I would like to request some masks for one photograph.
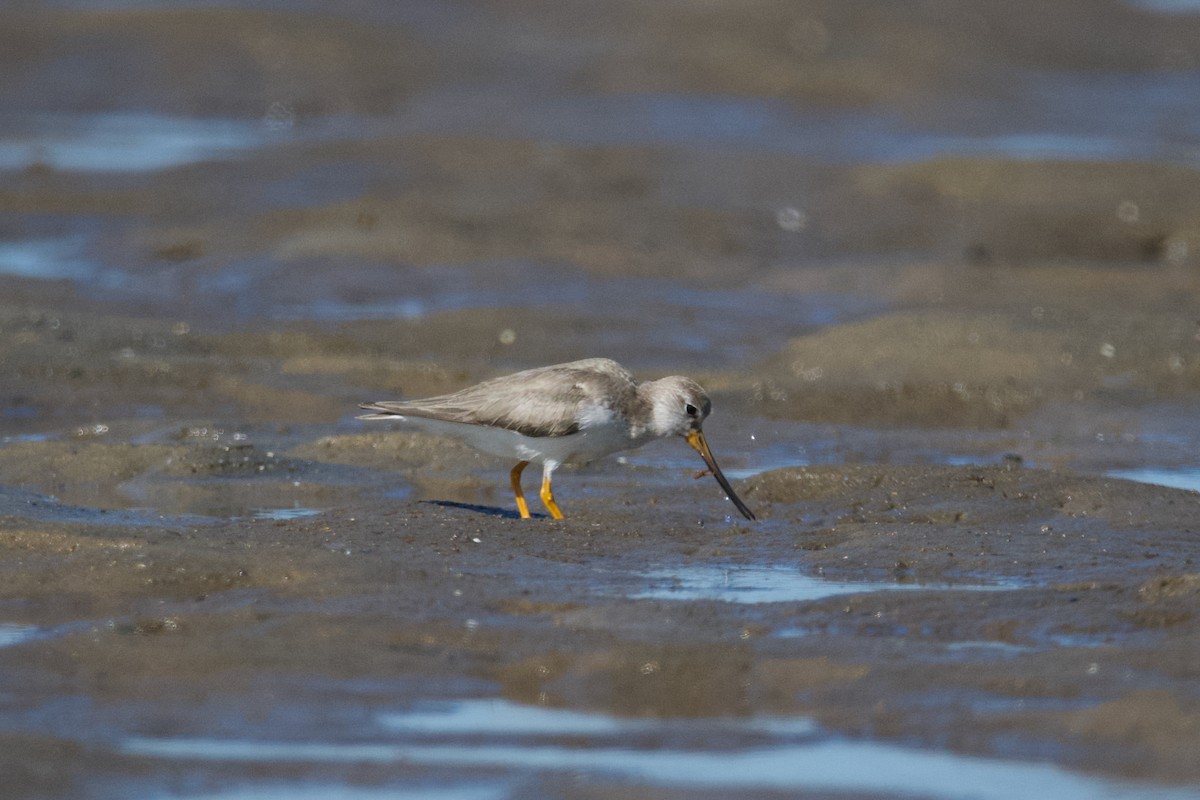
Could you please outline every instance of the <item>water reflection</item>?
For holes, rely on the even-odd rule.
[[[1200,467],[1165,468],[1151,467],[1139,467],[1135,468],[1109,471],[1105,473],[1110,477],[1192,491],[1200,491]]]
[[[1126,0],[1129,5],[1145,10],[1165,14],[1200,14],[1200,0]]]
[[[99,271],[98,265],[83,255],[84,244],[81,236],[73,236],[60,239],[29,239],[16,241],[0,242],[0,274],[45,280],[57,280],[64,279],[82,281],[93,279]]]
[[[291,507],[275,508],[262,508],[254,509],[253,517],[257,519],[280,520],[293,520],[321,514],[324,509],[319,509],[296,506]]]
[[[503,800],[511,796],[505,787],[466,785],[434,787],[405,787],[385,786],[372,788],[331,785],[303,786],[284,784],[245,786],[200,794],[183,794],[174,792],[157,796],[172,800]]]
[[[690,790],[878,793],[936,798],[1007,800],[1016,797],[1053,797],[1059,800],[1142,798],[1169,800],[1200,797],[1195,787],[1168,787],[1111,780],[1072,772],[1052,764],[988,758],[826,736],[808,719],[669,719],[626,719],[598,713],[524,707],[501,700],[470,699],[381,715],[381,726],[401,740],[346,743],[192,738],[183,739],[131,737],[119,746],[123,753],[150,758],[267,764],[404,764],[451,770],[455,780],[462,780],[462,770],[486,771],[498,792],[515,777],[525,780],[569,771],[577,781],[598,780]],[[641,748],[631,734],[653,732],[652,746]],[[546,737],[565,737],[569,740],[558,744]],[[484,792],[487,786],[472,785],[472,791]],[[251,795],[221,794],[221,799]]]
[[[1196,164],[1200,156],[1191,138],[1196,131],[1179,121],[1200,99],[1200,74],[1190,73],[1137,75],[1114,73],[1046,73],[1027,76],[1013,88],[1016,96],[980,97],[968,109],[949,106],[923,130],[884,110],[803,114],[784,101],[700,94],[543,95],[529,92],[527,86],[490,85],[434,89],[415,98],[395,121],[396,129],[407,134],[483,133],[584,145],[623,146],[635,145],[733,147],[744,150],[803,155],[830,162],[907,162],[950,156],[989,156],[1014,159],[1146,159]],[[1028,113],[1014,113],[1014,103],[1035,103],[1040,113],[1031,124]],[[1158,136],[1146,137],[1145,130],[1155,130]]]
[[[681,600],[715,600],[734,603],[810,602],[840,595],[887,591],[1003,591],[1020,588],[1016,583],[978,584],[872,582],[830,580],[807,574],[797,569],[784,567],[695,565],[680,568],[655,570],[641,576],[650,582],[650,587],[628,596],[635,599]]]
[[[0,132],[0,170],[23,170],[36,166],[68,171],[99,172],[148,172],[231,155],[260,145],[265,140],[263,127],[259,124],[233,120],[185,118],[145,113],[102,113],[87,115],[44,115],[26,119],[21,129]]]
[[[683,724],[663,720],[620,717],[594,712],[525,705],[501,699],[480,698],[419,705],[408,711],[380,715],[379,722],[386,729],[396,733],[441,736],[471,735],[605,737],[663,731]],[[819,730],[813,721],[804,717],[764,717],[710,719],[705,721],[706,730],[730,733],[802,736],[814,734]]]
[[[35,639],[39,635],[39,630],[37,626],[21,624],[7,623],[0,623],[0,647],[4,647],[16,645]]]

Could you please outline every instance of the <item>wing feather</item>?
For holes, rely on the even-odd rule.
[[[582,410],[595,406],[611,407],[636,397],[636,387],[631,373],[609,359],[589,359],[580,361],[528,370],[486,381],[451,394],[410,401],[385,401],[360,405],[363,409],[374,412],[363,419],[382,419],[398,416],[422,417],[457,423],[488,425],[514,431],[530,437],[564,436],[580,431]]]

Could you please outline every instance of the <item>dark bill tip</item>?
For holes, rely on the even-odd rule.
[[[703,433],[696,429],[689,432],[686,437],[688,444],[700,454],[719,484],[741,514],[747,519],[752,521],[757,519],[755,515],[737,495],[717,464],[709,448]]]

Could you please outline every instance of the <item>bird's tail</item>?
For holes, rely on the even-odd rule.
[[[359,415],[356,419],[367,420],[375,420],[394,419],[403,415],[389,409],[381,404],[373,403],[360,403],[359,408],[377,413]]]

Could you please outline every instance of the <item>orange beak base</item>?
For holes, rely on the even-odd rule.
[[[699,453],[718,482],[729,498],[745,518],[749,520],[755,520],[756,516],[736,494],[718,466],[710,450],[702,431],[698,429],[693,429],[686,434],[686,439],[689,445]]]

